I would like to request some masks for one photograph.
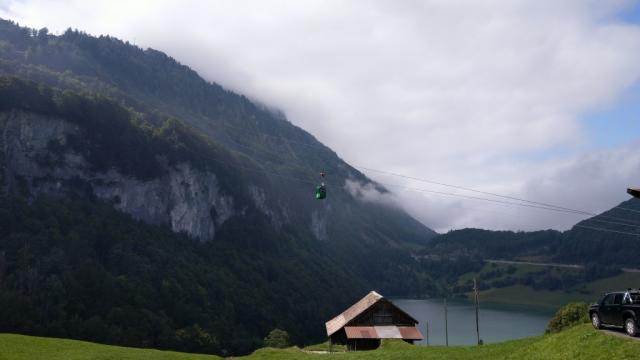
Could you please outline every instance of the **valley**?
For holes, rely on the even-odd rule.
[[[572,301],[594,302],[603,292],[640,286],[640,250],[639,199],[630,199],[600,214],[593,214],[568,230],[501,231],[467,228],[438,234],[398,205],[379,200],[392,191],[367,176],[309,133],[289,121],[283,112],[209,81],[165,53],[107,35],[95,36],[71,28],[57,35],[0,19],[0,329],[0,359],[62,359],[117,358],[204,359],[230,356],[251,359],[326,357],[297,349],[262,349],[265,336],[273,329],[285,329],[296,347],[325,341],[324,322],[372,289],[403,299],[469,299],[473,277],[479,281],[481,305],[519,306],[551,313]],[[595,358],[599,346],[621,357],[636,352],[638,346],[623,339],[611,339],[582,325],[559,334],[532,337],[473,348],[414,347],[390,341],[376,351],[335,355],[353,359],[437,358]],[[326,198],[313,196],[319,186],[326,187]]]

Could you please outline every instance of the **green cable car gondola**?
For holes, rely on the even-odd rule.
[[[315,196],[315,197],[317,200],[321,200],[326,198],[326,188],[324,182],[320,182],[322,183],[320,185],[316,187]],[[325,172],[323,170],[320,174],[320,175],[323,180],[325,176]]]
[[[316,199],[321,200],[326,198],[326,189],[323,183],[320,185],[316,187],[315,195]]]

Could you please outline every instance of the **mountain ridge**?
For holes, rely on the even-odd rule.
[[[98,341],[107,343],[225,354],[243,354],[257,348],[268,331],[278,326],[289,331],[294,342],[322,339],[325,319],[371,288],[393,294],[437,293],[437,284],[411,256],[410,249],[426,242],[435,234],[400,209],[362,200],[343,187],[347,179],[364,185],[372,183],[312,136],[266,108],[199,78],[196,73],[159,52],[142,50],[110,37],[96,38],[70,29],[59,37],[0,20],[0,109],[2,180],[0,267],[0,330]],[[329,197],[321,203],[312,197],[321,170],[326,171]]]
[[[345,186],[348,182],[385,191],[304,130],[290,123],[282,114],[198,77],[197,73],[157,50],[144,50],[109,36],[95,37],[71,29],[59,36],[24,28],[0,18],[0,152],[2,188],[0,214],[0,331],[68,337],[114,344],[225,354],[245,354],[258,347],[269,330],[278,327],[289,331],[295,344],[323,339],[323,322],[372,289],[391,295],[423,296],[448,294],[448,282],[483,265],[482,256],[520,257],[545,256],[557,261],[632,264],[640,254],[640,245],[619,246],[623,237],[580,227],[564,233],[549,230],[528,233],[498,232],[470,229],[438,235],[402,210],[365,199]],[[319,202],[312,197],[321,170],[327,172],[328,199]],[[603,228],[613,230],[623,225],[607,224]],[[636,200],[625,204],[640,211]]]

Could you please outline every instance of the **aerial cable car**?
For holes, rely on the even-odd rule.
[[[321,200],[326,198],[326,188],[324,182],[325,181],[321,181],[320,185],[316,187],[315,196],[316,200]],[[326,175],[324,171],[323,171],[321,172],[320,173],[321,179],[324,179],[325,175]]]
[[[637,198],[640,198],[640,188],[628,188],[627,191],[627,193]]]

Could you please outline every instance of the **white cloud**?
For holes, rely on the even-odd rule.
[[[607,155],[581,153],[589,148],[581,115],[607,106],[640,79],[640,26],[619,21],[614,16],[634,4],[629,1],[396,1],[332,0],[286,1],[62,1],[26,0],[10,2],[0,13],[22,23],[61,32],[70,25],[94,34],[110,34],[167,52],[208,79],[283,109],[291,121],[312,132],[349,162],[517,196],[552,199],[556,203],[602,210],[625,197],[617,192],[621,180],[638,176],[635,168],[620,174],[616,164],[602,162],[601,180],[581,178],[593,164],[585,159]],[[399,197],[410,211],[427,224],[439,230],[462,226],[522,229],[549,227],[565,228],[575,221],[534,210],[528,212],[505,210],[514,216],[486,215],[490,211],[505,212],[503,208],[472,201],[399,192]],[[585,191],[600,194],[587,204],[567,194],[564,179],[579,180]],[[559,147],[569,155],[546,162],[530,160],[527,155]],[[573,177],[562,173],[561,168],[570,169]]]
[[[614,149],[589,153],[567,159],[549,161],[545,163],[543,173],[534,168],[528,173],[525,165],[518,168],[524,175],[519,177],[523,183],[503,188],[485,189],[503,194],[510,194],[526,199],[554,205],[562,205],[588,212],[597,213],[611,208],[630,197],[625,192],[626,187],[633,185],[640,185],[640,141]],[[531,230],[552,228],[567,229],[578,221],[591,216],[551,211],[472,199],[459,199],[454,196],[446,196],[428,193],[418,194],[390,186],[391,189],[399,189],[399,199],[421,220],[430,222],[434,228],[441,232],[451,229],[478,226],[495,229]],[[444,187],[431,186],[415,181],[401,181],[402,186],[422,188],[464,196],[472,196],[504,202],[518,202],[513,200]],[[619,215],[622,220],[611,220],[640,223],[640,217],[634,213]],[[387,178],[380,179],[389,183],[398,183]],[[510,193],[509,189],[519,189]]]
[[[346,179],[344,185],[345,190],[353,197],[361,201],[377,203],[383,204],[389,206],[398,207],[399,205],[398,201],[394,193],[381,189],[372,183],[363,183],[356,180]]]

